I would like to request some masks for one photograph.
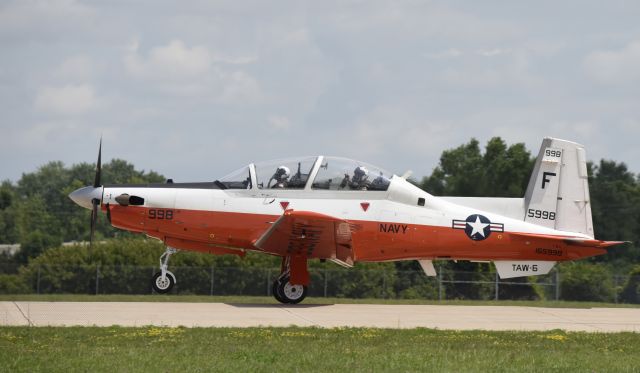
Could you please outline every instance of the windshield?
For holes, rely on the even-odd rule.
[[[249,189],[252,187],[249,166],[246,166],[242,168],[233,172],[218,180],[217,182],[223,185],[227,189]]]
[[[261,189],[303,189],[305,186],[317,157],[307,157],[288,159],[284,159],[268,161],[255,164],[257,186]]]

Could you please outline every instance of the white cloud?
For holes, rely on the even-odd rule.
[[[478,51],[477,53],[482,56],[487,57],[491,57],[500,55],[505,53],[508,52],[504,50],[499,48],[496,48],[492,49],[483,49]]]
[[[460,59],[460,63],[451,64],[443,68],[436,77],[445,87],[458,87],[466,89],[477,89],[482,90],[486,93],[490,90],[503,89],[501,90],[517,88],[523,95],[543,86],[543,80],[532,71],[531,66],[535,59],[533,53],[526,49],[512,50],[496,49],[480,50],[472,54],[468,54],[468,58]]]
[[[618,50],[600,50],[590,53],[585,59],[584,64],[584,68],[588,76],[599,83],[610,84],[626,84],[637,83],[640,79],[640,41],[633,41],[623,48]]]
[[[405,107],[387,106],[380,106],[358,118],[352,131],[352,136],[343,136],[349,143],[344,144],[344,148],[352,148],[355,144],[360,154],[372,157],[377,157],[386,154],[423,156],[427,154],[433,156],[433,152],[440,152],[442,145],[450,142],[452,133],[451,124],[427,119]]]
[[[291,123],[289,119],[288,118],[284,116],[272,115],[273,116],[269,116],[267,120],[271,127],[277,130],[287,130],[291,127]]]
[[[446,59],[459,57],[463,55],[464,53],[460,50],[456,48],[451,48],[435,53],[430,53],[426,54],[427,57],[435,59]]]
[[[634,137],[640,136],[640,119],[626,118],[621,121],[621,123],[620,127],[622,131],[629,135],[631,135],[636,136]]]
[[[87,56],[81,55],[77,55],[68,58],[59,65],[54,72],[54,77],[64,80],[71,81],[78,81],[80,82],[89,80],[92,78],[94,71],[93,61]]]
[[[49,39],[55,36],[90,26],[95,14],[93,8],[74,0],[18,0],[5,2],[0,8],[0,33],[12,33],[20,38],[36,37],[38,39]]]
[[[125,56],[124,62],[128,73],[135,77],[165,80],[170,80],[179,79],[187,77],[193,77],[207,73],[210,69],[212,64],[212,57],[207,49],[202,46],[187,47],[181,40],[171,40],[168,45],[152,48],[147,58],[140,56],[137,43],[131,46],[131,53]]]
[[[218,71],[218,77],[223,88],[221,93],[217,94],[214,98],[215,101],[222,103],[241,103],[246,104],[258,101],[262,95],[258,82],[253,77],[246,73],[241,71],[236,71],[229,73]]]
[[[249,64],[256,60],[252,57],[231,57],[212,52],[209,48],[199,45],[189,47],[181,40],[173,39],[166,45],[152,48],[146,57],[140,54],[138,41],[134,41],[128,46],[124,61],[125,67],[128,74],[135,78],[148,81],[158,90],[171,95],[187,97],[196,97],[222,104],[247,103],[258,101],[262,96],[260,86],[257,80],[246,71],[238,70],[238,66]],[[233,67],[228,70],[227,65]]]
[[[35,101],[35,107],[40,111],[63,115],[77,115],[85,113],[99,106],[99,100],[97,99],[92,86],[87,84],[75,85],[71,84],[62,86],[45,86],[38,89],[37,95]]]

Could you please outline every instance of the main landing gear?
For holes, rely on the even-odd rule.
[[[282,271],[278,278],[272,283],[272,294],[274,295],[275,299],[284,304],[296,304],[304,300],[307,294],[308,274],[306,266],[306,257],[302,263],[298,260],[292,260],[291,257],[283,257]],[[296,273],[296,282],[292,281],[292,262],[296,271],[302,271],[300,274]],[[300,263],[304,265],[303,270],[300,266]]]
[[[168,264],[169,259],[171,255],[176,253],[178,250],[174,248],[167,247],[165,251],[160,258],[160,271],[155,274],[152,278],[151,284],[154,291],[161,294],[165,294],[171,291],[176,282],[175,275],[171,272],[167,270]]]

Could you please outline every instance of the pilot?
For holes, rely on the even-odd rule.
[[[384,176],[382,172],[380,172],[379,176],[373,180],[373,181],[370,186],[370,189],[377,190],[386,191],[390,183],[390,181],[385,177]]]
[[[288,167],[284,166],[279,166],[276,170],[274,174],[269,182],[270,185],[271,181],[271,180],[275,180],[275,184],[270,188],[286,188],[288,183],[288,181],[290,174],[290,170]]]
[[[350,188],[354,190],[367,190],[369,182],[368,181],[368,175],[369,173],[366,167],[362,166],[358,166],[354,171],[354,174],[350,182]]]

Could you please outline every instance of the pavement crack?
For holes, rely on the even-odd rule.
[[[310,326],[314,326],[319,327],[321,326],[318,324],[317,324],[311,320],[304,317],[294,312],[282,305],[278,307],[291,315],[304,321],[310,324]]]
[[[12,301],[12,302],[17,309],[27,322],[28,322],[29,326],[33,326],[35,325],[30,319],[23,311],[18,304],[14,301]]]
[[[604,331],[604,328],[601,327],[596,324],[588,322],[577,322],[569,318],[562,316],[550,311],[546,312],[546,311],[539,308],[534,307],[530,307],[532,310],[543,314],[552,316],[562,320],[562,323],[566,323],[570,324],[570,323],[589,326],[599,331]]]

